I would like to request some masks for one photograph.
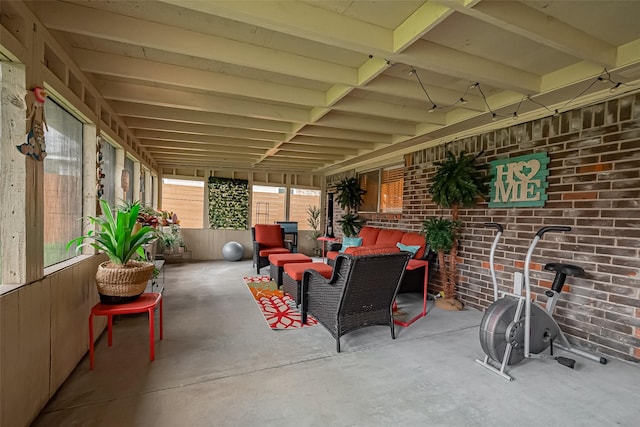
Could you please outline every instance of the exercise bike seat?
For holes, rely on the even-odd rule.
[[[558,263],[549,263],[544,266],[544,269],[548,271],[552,271],[556,272],[556,277],[555,275],[554,281],[551,287],[552,291],[546,291],[545,295],[549,297],[553,296],[553,290],[557,293],[561,293],[567,275],[572,276],[580,276],[584,275],[584,271],[581,267],[568,264]]]
[[[580,276],[584,275],[584,271],[581,267],[568,264],[558,263],[549,263],[544,266],[544,270],[550,271],[554,271],[557,273],[561,273],[570,276]]]

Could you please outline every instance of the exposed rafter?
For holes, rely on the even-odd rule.
[[[169,167],[204,168],[215,165],[246,170],[299,170],[307,172],[335,172],[397,156],[420,148],[484,130],[514,124],[514,111],[518,120],[529,120],[562,109],[612,96],[608,89],[640,90],[640,50],[640,29],[635,21],[640,14],[640,3],[617,0],[584,2],[547,1],[544,5],[519,1],[441,0],[397,2],[383,1],[199,1],[179,0],[128,2],[55,0],[28,2],[4,2],[0,33],[3,37],[0,53],[13,61],[29,53],[24,25],[12,12],[31,9],[52,36],[43,53],[43,79],[62,87],[59,96],[87,103],[79,110],[100,124],[105,135],[125,135],[132,148],[145,154],[149,163]],[[89,81],[106,101],[101,111],[96,108],[96,94],[82,91],[81,85]]]

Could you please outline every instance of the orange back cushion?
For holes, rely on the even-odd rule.
[[[284,242],[282,236],[281,226],[277,224],[273,225],[269,224],[255,224],[255,238],[257,242],[266,247],[284,247]]]
[[[400,230],[388,229],[381,229],[379,233],[376,241],[376,245],[382,245],[395,246],[401,239],[404,234],[404,232]]]
[[[375,247],[350,247],[345,250],[345,253],[355,256],[371,255],[380,254],[386,254],[400,252],[399,248],[395,246],[377,246]]]
[[[419,259],[424,255],[426,244],[425,236],[418,233],[410,232],[406,232],[402,237],[400,243],[410,246],[421,246],[414,256],[414,258]]]
[[[361,246],[370,246],[376,244],[376,240],[381,229],[375,227],[371,227],[365,226],[360,231],[357,236],[362,238],[362,242]]]

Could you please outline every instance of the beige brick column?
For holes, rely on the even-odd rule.
[[[97,171],[98,167],[97,160],[97,148],[98,136],[96,126],[91,124],[85,123],[83,126],[83,215],[83,232],[86,233],[91,225],[86,219],[89,216],[96,216],[97,210]],[[82,248],[82,253],[92,255],[97,252],[92,246],[86,246]]]
[[[34,160],[21,154],[15,147],[25,142],[25,119],[26,109],[24,104],[25,86],[25,73],[24,66],[17,64],[5,62],[0,62],[0,116],[2,121],[0,125],[0,169],[1,175],[0,208],[0,240],[2,245],[0,252],[2,259],[2,284],[22,284],[27,283],[26,260],[27,245],[26,218],[27,193],[31,199],[35,198],[35,188],[25,188],[25,177],[28,171],[32,174],[28,182],[35,182],[34,174],[35,170]],[[38,263],[42,267],[42,257]],[[33,207],[33,201],[29,205]]]

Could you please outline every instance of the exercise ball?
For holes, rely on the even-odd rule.
[[[232,241],[225,244],[222,249],[222,254],[225,260],[230,261],[238,261],[242,259],[243,254],[244,250],[243,246],[239,243],[234,241]]]

